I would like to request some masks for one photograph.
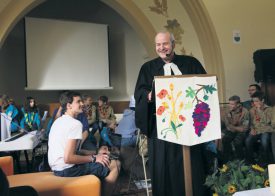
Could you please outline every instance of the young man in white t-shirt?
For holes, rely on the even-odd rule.
[[[60,98],[60,103],[63,110],[64,114],[53,123],[49,136],[49,147],[48,156],[49,164],[51,168],[55,175],[65,177],[69,177],[86,175],[91,174],[95,175],[101,179],[103,183],[102,191],[103,195],[111,195],[115,183],[119,173],[120,163],[114,160],[110,161],[106,149],[101,149],[99,154],[95,155],[79,155],[76,153],[80,142],[82,138],[82,126],[81,122],[75,119],[78,114],[82,112],[83,103],[80,94],[73,92],[68,91],[62,94]]]

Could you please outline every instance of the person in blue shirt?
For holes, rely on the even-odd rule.
[[[82,128],[82,139],[81,148],[82,150],[95,151],[97,147],[97,141],[93,135],[89,132],[89,125],[87,117],[85,113],[83,112],[79,114],[78,114],[76,119],[80,121],[81,122],[83,127]]]
[[[11,126],[11,132],[15,132],[18,131],[19,125],[19,112],[17,108],[14,105],[13,101],[6,95],[2,95],[0,99],[1,111],[2,112],[7,114],[12,119]]]
[[[136,136],[137,128],[135,122],[135,101],[134,96],[131,96],[130,102],[129,104],[129,108],[124,110],[123,114],[123,118],[120,120],[118,125],[115,130],[115,133],[120,134],[121,134],[122,139],[121,140],[121,145],[122,147],[127,146],[132,146],[134,147],[136,145],[137,135]]]
[[[32,97],[27,97],[25,102],[25,106],[21,108],[22,114],[23,112],[23,117],[20,123],[21,128],[22,128],[28,131],[39,130],[40,130],[41,126],[40,128],[41,123],[40,120],[40,116],[39,111],[34,98]]]

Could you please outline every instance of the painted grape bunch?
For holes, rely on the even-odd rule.
[[[192,117],[194,122],[193,125],[195,129],[195,133],[200,137],[201,136],[201,132],[205,129],[210,118],[210,109],[208,104],[204,102],[201,102],[196,104]]]
[[[197,137],[200,137],[202,132],[206,127],[210,118],[210,108],[208,104],[206,102],[209,98],[209,94],[213,94],[213,93],[218,90],[213,86],[215,85],[206,85],[196,84],[201,88],[197,89],[192,89],[190,86],[186,91],[186,97],[189,97],[193,99],[194,102],[196,99],[196,103],[195,108],[192,115],[193,121],[193,125],[195,129],[195,134],[199,136]],[[200,96],[198,95],[201,90],[203,92],[203,96],[201,101],[199,98]]]

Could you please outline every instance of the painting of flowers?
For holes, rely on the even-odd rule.
[[[201,75],[203,76],[189,77],[183,76],[161,77],[155,77],[155,84],[156,114],[157,122],[158,138],[164,140],[184,145],[193,145],[209,141],[220,138],[221,133],[220,130],[220,122],[219,103],[218,99],[216,78],[215,76],[211,76]]]

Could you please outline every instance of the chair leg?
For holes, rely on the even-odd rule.
[[[27,150],[24,150],[25,160],[26,158],[26,164],[27,172],[30,172],[30,162],[28,157],[28,153]]]
[[[17,168],[17,172],[20,173],[21,173],[22,169],[21,171],[20,158],[20,152],[22,151],[15,151],[11,153],[13,154],[12,155],[15,161]]]
[[[145,180],[146,190],[147,196],[149,196],[148,181],[146,171],[146,164],[145,159],[143,153],[141,157],[142,157],[143,168],[144,172],[144,176]]]

